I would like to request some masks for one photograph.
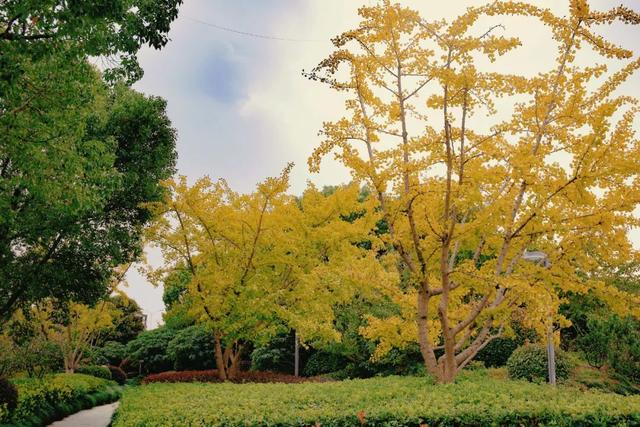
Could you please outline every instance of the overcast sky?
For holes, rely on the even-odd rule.
[[[325,160],[321,174],[313,175],[307,171],[306,159],[320,141],[318,134],[323,122],[338,118],[342,109],[342,98],[323,85],[309,81],[302,76],[302,69],[309,70],[332,51],[329,38],[358,25],[357,7],[376,3],[371,0],[186,0],[170,32],[171,41],[162,51],[143,50],[139,56],[146,75],[134,87],[147,94],[160,96],[168,100],[168,114],[178,133],[178,172],[192,181],[206,174],[215,179],[223,176],[236,191],[251,192],[257,182],[279,173],[288,161],[296,164],[291,177],[292,193],[300,194],[309,180],[320,185],[345,183],[349,177],[344,168]],[[512,72],[544,70],[544,49],[548,35],[530,21],[500,18],[508,34],[521,36],[526,46],[507,62]],[[150,328],[161,322],[162,289],[154,288],[136,270],[128,274],[129,287],[123,289],[139,303],[148,315]],[[482,0],[408,0],[399,2],[420,11],[423,18],[430,20],[457,16],[469,6],[485,4]],[[640,39],[640,31],[617,26],[603,33],[632,50]],[[552,8],[557,14],[564,14],[568,0],[529,0],[535,4]],[[621,0],[590,0],[593,9],[602,9],[619,5]],[[288,40],[276,40],[224,31],[215,26]],[[636,76],[626,87],[637,94],[640,89],[640,79]],[[625,4],[638,8],[638,0],[624,0]],[[159,254],[153,252],[148,257],[159,263]]]

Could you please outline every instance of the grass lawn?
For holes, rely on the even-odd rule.
[[[444,425],[448,426],[511,425],[628,425],[640,425],[640,396],[625,396],[596,392],[582,391],[575,388],[562,386],[557,387],[491,378],[481,373],[473,373],[451,385],[433,385],[427,378],[407,377],[392,377],[325,383],[287,384],[168,384],[156,383],[126,390],[114,419],[114,427],[135,426],[314,426],[350,426],[373,425],[396,426]]]

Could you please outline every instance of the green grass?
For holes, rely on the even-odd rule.
[[[117,400],[122,390],[115,382],[82,374],[56,374],[48,376],[41,380],[26,378],[20,378],[13,380],[18,389],[18,407],[10,414],[6,412],[6,408],[0,408],[0,426],[43,426],[71,414],[87,408]]]
[[[452,385],[433,385],[427,378],[407,377],[393,377],[326,383],[290,384],[152,384],[126,390],[114,419],[114,427],[143,426],[313,426],[361,426],[361,420],[367,425],[386,426],[419,426],[424,423],[430,426],[529,425],[579,426],[596,425],[640,425],[640,396],[627,397],[613,394],[585,391],[563,386],[556,387],[491,378],[484,373],[474,373]]]

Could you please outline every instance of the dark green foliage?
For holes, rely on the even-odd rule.
[[[514,327],[515,335],[513,338],[498,338],[493,340],[484,348],[478,353],[474,359],[483,362],[486,367],[499,367],[504,366],[515,349],[523,345],[527,342],[533,342],[536,338],[535,332],[531,330],[527,330],[516,324]]]
[[[339,354],[319,351],[311,355],[304,366],[304,370],[303,372],[305,376],[315,376],[338,372],[344,370],[350,362],[345,357]]]
[[[18,399],[18,391],[15,385],[6,378],[0,377],[0,407],[5,405],[9,412],[13,411],[17,407]]]
[[[178,331],[168,345],[167,350],[167,355],[173,362],[173,369],[178,370],[196,370],[213,369],[215,366],[215,343],[213,333],[206,327],[199,325],[195,325]]]
[[[506,366],[510,377],[514,379],[522,379],[535,382],[543,382],[548,381],[548,365],[547,350],[545,346],[539,345],[529,344],[520,347],[514,351],[508,360]],[[568,378],[571,370],[571,365],[563,351],[556,349],[555,355],[556,365],[556,376],[558,380],[564,380]]]
[[[89,365],[91,366],[86,366],[78,368],[75,372],[79,374],[83,374],[105,379],[110,380],[112,379],[111,373],[108,367],[95,365]]]
[[[140,364],[142,372],[147,373],[153,373],[166,371],[173,369],[173,362],[167,353],[168,345],[177,332],[166,327],[159,327],[159,328],[141,333],[136,339],[128,343],[127,348],[128,358],[132,364]]]
[[[608,361],[616,376],[622,380],[627,381],[640,388],[640,321],[629,318],[621,318],[617,316],[612,316],[606,323],[611,332],[611,338],[608,344],[609,354]]]
[[[511,355],[518,347],[520,344],[515,339],[509,338],[497,338],[492,341],[483,349],[478,353],[474,360],[480,361],[484,363],[486,367],[497,367],[504,366]]]
[[[163,283],[163,301],[167,309],[170,309],[176,303],[182,302],[187,290],[191,277],[190,271],[186,268],[181,268],[175,270],[167,276]]]
[[[163,283],[163,301],[167,310],[163,315],[164,322],[167,327],[178,330],[191,326],[195,324],[195,320],[189,313],[190,303],[187,291],[188,286],[191,279],[191,274],[187,268],[178,268],[167,276]]]
[[[108,298],[122,314],[118,319],[112,328],[111,328],[102,335],[102,341],[113,341],[125,344],[138,336],[145,328],[144,315],[139,305],[133,300],[123,295],[116,295]]]
[[[111,379],[115,381],[120,385],[124,385],[127,381],[127,376],[125,372],[119,367],[118,366],[108,365],[107,367],[109,370],[111,375]]]
[[[604,304],[596,300],[594,296],[588,295],[569,295],[568,302],[563,308],[563,314],[572,321],[572,326],[564,330],[562,338],[571,349],[581,352],[588,363],[596,368],[607,366],[611,375],[619,381],[624,389],[636,392],[640,389],[640,321],[629,317],[624,318],[613,314]],[[639,284],[634,276],[638,267],[632,266],[614,270],[610,282],[631,292],[636,292]]]
[[[19,348],[17,354],[17,362],[21,370],[26,371],[29,377],[42,379],[46,374],[60,370],[63,366],[63,359],[61,351],[58,345],[52,342],[43,339],[39,337],[35,337],[30,341]]]
[[[94,359],[95,363],[102,364],[118,365],[125,359],[127,355],[126,347],[123,343],[112,341],[110,341],[105,343],[102,347],[96,349],[94,353]]]
[[[268,371],[285,373],[290,374],[294,374],[294,358],[295,334],[293,332],[285,334],[280,334],[273,338],[269,343],[255,348],[251,354],[251,369],[255,371]],[[300,373],[306,375],[305,371],[308,361],[309,355],[313,350],[299,346],[300,358]]]
[[[600,368],[607,363],[610,351],[609,345],[613,335],[607,322],[595,319],[587,319],[585,331],[577,337],[576,342],[577,348],[580,349],[586,361],[593,367]]]

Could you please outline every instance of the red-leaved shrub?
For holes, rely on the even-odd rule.
[[[251,371],[240,371],[235,378],[227,381],[238,383],[292,383],[315,382],[321,382],[328,381],[328,378],[318,377],[298,377],[291,375],[271,372]],[[143,379],[142,383],[165,382],[221,382],[218,376],[218,372],[215,370],[191,371],[171,371],[155,374],[148,375]]]

